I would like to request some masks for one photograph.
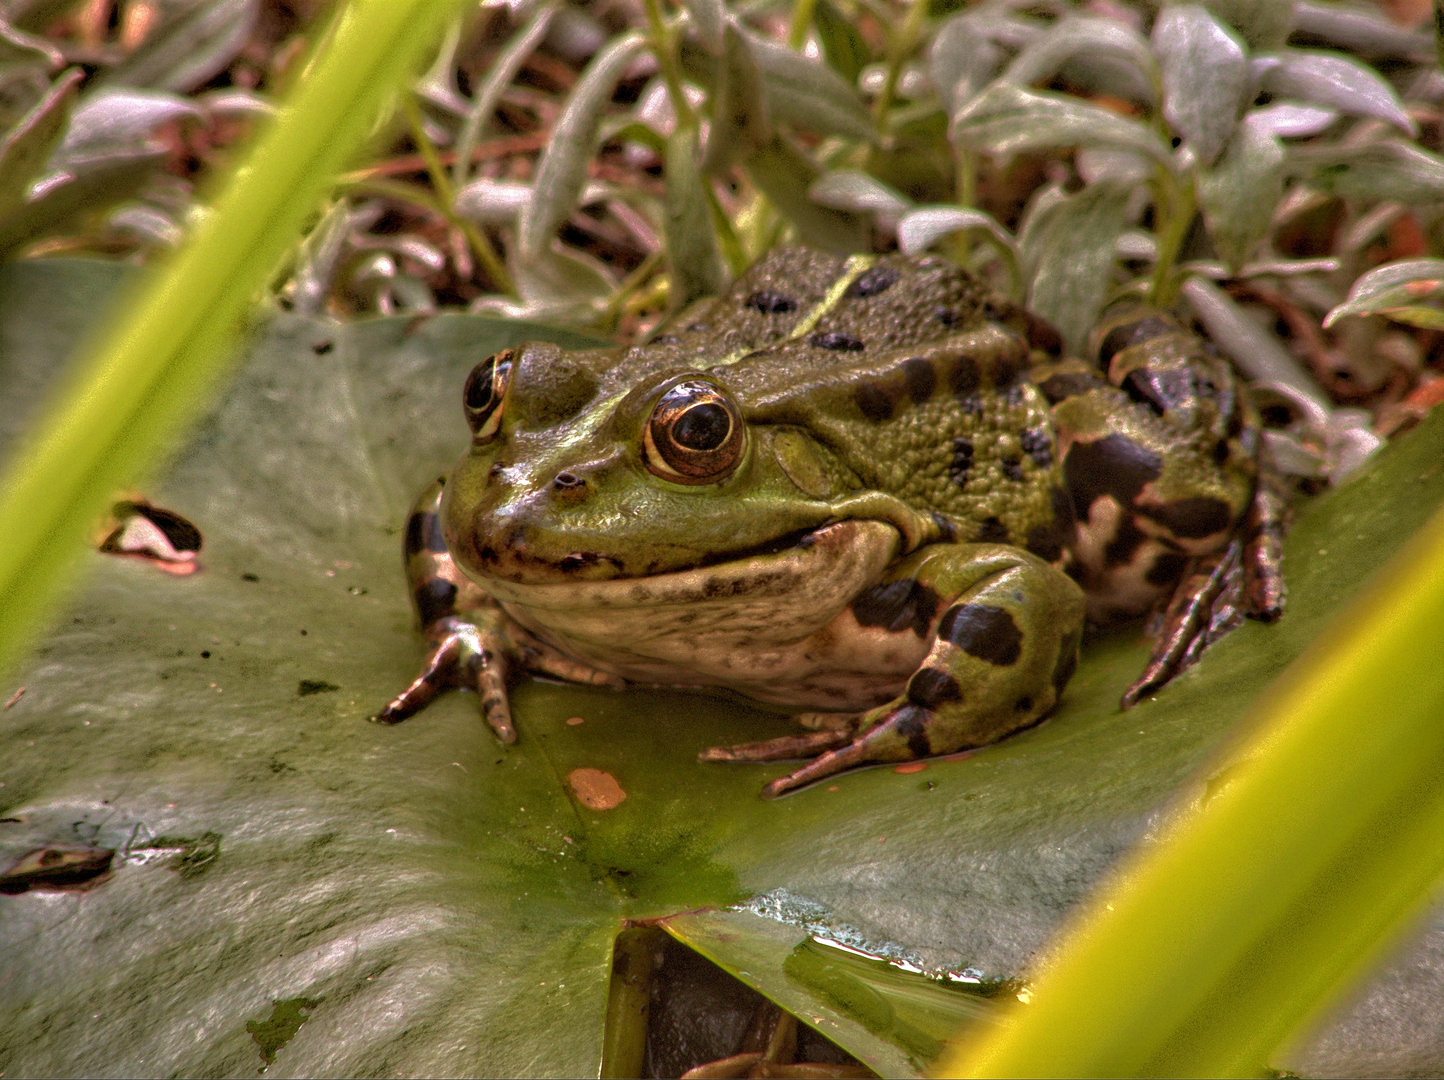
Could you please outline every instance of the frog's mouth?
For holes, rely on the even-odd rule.
[[[678,613],[677,623],[729,621],[740,628],[753,619],[767,624],[769,637],[793,624],[809,633],[823,626],[877,578],[894,557],[899,547],[899,531],[884,521],[850,519],[818,527],[765,548],[687,569],[637,577],[531,583],[487,577],[481,580],[486,590],[525,623],[535,622],[573,637],[593,631],[605,638],[627,633],[626,613],[664,609]]]

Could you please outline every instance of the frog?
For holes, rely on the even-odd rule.
[[[1160,687],[1243,612],[1269,619],[1281,602],[1276,514],[1260,504],[1258,420],[1226,363],[1170,313],[1140,306],[1113,312],[1099,324],[1083,357],[1069,354],[1053,326],[940,255],[840,255],[786,246],[772,250],[719,296],[679,312],[643,344],[576,352],[533,341],[480,358],[461,391],[472,443],[456,466],[422,493],[406,524],[403,551],[413,602],[429,646],[422,673],[373,719],[393,725],[411,717],[449,687],[475,690],[485,722],[503,744],[517,741],[507,688],[525,674],[614,689],[650,684],[729,692],[797,716],[797,732],[765,741],[702,749],[701,762],[803,762],[763,788],[772,798],[858,766],[907,762],[986,746],[1039,723],[1054,709],[1075,670],[1085,627],[1162,611],[1167,617],[1141,688]]]

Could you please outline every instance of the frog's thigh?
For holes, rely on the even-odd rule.
[[[1084,614],[1084,596],[1072,579],[1025,551],[1001,545],[933,545],[897,565],[888,575],[894,580],[912,579],[941,597],[931,649],[898,698],[864,715],[853,743],[827,754],[769,786],[768,793],[774,795],[858,764],[906,760],[986,745],[1035,722],[1052,708],[1075,667]]]

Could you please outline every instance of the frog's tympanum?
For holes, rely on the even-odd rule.
[[[1153,662],[1132,694],[1158,687],[1248,609],[1267,618],[1278,612],[1277,519],[1256,478],[1257,427],[1226,365],[1165,313],[1136,310],[1115,315],[1095,332],[1092,360],[1061,359],[1057,333],[940,257],[850,257],[789,249],[774,251],[719,299],[691,308],[642,346],[569,353],[530,343],[481,360],[462,391],[473,445],[452,473],[423,495],[406,528],[407,573],[432,649],[424,673],[377,718],[399,722],[450,685],[476,688],[485,718],[502,742],[515,741],[506,683],[524,671],[585,683],[722,687],[802,715],[803,734],[703,752],[704,761],[812,760],[767,787],[773,796],[860,763],[896,762],[985,745],[1037,722],[1053,708],[1074,670],[1084,623],[1140,614],[1172,597]]]

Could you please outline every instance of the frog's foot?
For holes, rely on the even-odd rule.
[[[1285,598],[1285,588],[1282,572],[1282,544],[1287,508],[1287,499],[1281,480],[1266,470],[1261,473],[1258,487],[1246,521],[1243,555],[1244,597],[1249,617],[1270,623],[1282,614]]]
[[[814,731],[755,742],[710,748],[700,753],[697,760],[705,762],[755,763],[814,757],[847,746],[853,739],[855,724],[849,727]]]
[[[526,670],[534,674],[547,676],[569,682],[623,690],[629,683],[619,676],[599,670],[574,659],[514,624],[507,624],[507,632],[514,654],[519,656]]]
[[[1206,647],[1243,623],[1244,543],[1236,539],[1223,551],[1200,559],[1176,589],[1165,611],[1149,662],[1141,675],[1122,697],[1121,707],[1127,710],[1165,685],[1199,658]]]
[[[506,688],[507,668],[506,650],[499,631],[482,628],[456,615],[435,620],[428,628],[427,636],[434,644],[427,656],[422,674],[372,719],[377,722],[390,724],[399,723],[421,710],[442,691],[451,688],[472,688],[478,693],[484,718],[500,741],[507,744],[514,743],[517,737],[510,713]]]

